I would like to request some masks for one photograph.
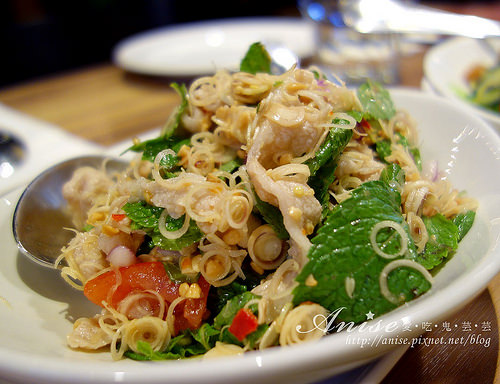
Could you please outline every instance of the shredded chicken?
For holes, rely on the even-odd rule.
[[[104,254],[99,247],[98,236],[90,232],[79,232],[70,242],[67,247],[68,251],[72,253],[72,259],[75,263],[85,281],[100,271],[108,265]]]
[[[111,342],[111,336],[99,327],[99,324],[96,318],[79,318],[74,324],[72,332],[67,337],[67,343],[72,348],[80,348],[84,349],[95,350],[110,344]]]
[[[95,203],[98,197],[106,194],[107,190],[113,185],[112,181],[104,171],[90,167],[83,167],[76,170],[70,180],[63,187],[63,196],[67,201],[72,214],[74,225],[79,229],[83,228],[87,218],[87,214],[89,210]]]

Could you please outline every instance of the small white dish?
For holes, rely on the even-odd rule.
[[[480,116],[493,126],[500,132],[500,112],[496,113],[476,105],[464,99],[460,94],[468,93],[470,89],[466,81],[465,77],[468,71],[477,64],[482,64],[490,67],[494,62],[494,58],[492,53],[483,42],[473,39],[459,37],[446,40],[442,43],[435,46],[428,51],[424,58],[424,75],[427,82],[431,89],[435,92],[458,102],[465,108]]]
[[[409,343],[422,332],[422,322],[438,324],[478,295],[500,270],[500,179],[492,176],[500,173],[500,136],[482,120],[449,100],[414,90],[396,89],[390,92],[398,108],[408,110],[418,124],[422,156],[425,162],[436,160],[441,170],[456,188],[466,190],[469,195],[478,199],[480,205],[474,225],[459,246],[457,253],[436,276],[433,288],[423,296],[365,325],[374,327],[356,331],[335,332],[317,342],[250,353],[243,356],[200,361],[196,360],[152,362],[139,362],[130,360],[112,361],[108,352],[86,353],[69,349],[66,345],[66,336],[71,329],[73,320],[82,316],[92,316],[98,309],[59,277],[57,271],[41,268],[21,255],[17,250],[11,231],[12,214],[21,189],[0,198],[0,242],[2,246],[2,262],[0,268],[0,378],[13,382],[62,383],[140,383],[145,384],[168,383],[298,383],[319,381],[361,365],[399,347],[404,340]]]
[[[218,69],[235,70],[239,68],[239,64],[250,44],[259,41],[265,44],[281,45],[289,49],[296,54],[299,58],[311,56],[314,51],[315,43],[313,26],[300,18],[288,18],[245,18],[197,22],[175,25],[144,32],[125,39],[116,46],[113,51],[113,60],[116,65],[132,72],[150,75],[175,76],[196,76],[213,73]]]

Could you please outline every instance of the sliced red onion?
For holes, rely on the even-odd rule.
[[[136,261],[136,257],[134,253],[128,248],[124,246],[120,245],[115,247],[111,250],[107,256],[107,260],[113,265],[119,267],[123,267],[133,265]]]

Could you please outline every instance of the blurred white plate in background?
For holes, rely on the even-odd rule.
[[[468,71],[473,67],[478,64],[489,66],[493,65],[494,61],[494,56],[482,42],[477,39],[461,38],[451,38],[442,43],[435,46],[429,50],[424,59],[424,85],[427,89],[444,96],[457,101],[465,108],[480,116],[493,126],[500,132],[500,113],[496,113],[476,105],[463,98],[460,93],[468,92],[469,88],[465,78]]]
[[[128,38],[117,44],[113,51],[113,60],[115,64],[129,71],[143,74],[169,76],[196,76],[213,73],[218,69],[238,70],[241,60],[250,44],[259,41],[265,44],[282,45],[291,50],[300,58],[311,56],[314,51],[314,30],[313,25],[299,18],[243,18],[237,19],[217,20],[174,25],[141,33]]]

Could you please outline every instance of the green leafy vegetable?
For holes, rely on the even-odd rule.
[[[305,163],[309,167],[311,174],[308,181],[308,185],[315,191],[315,196],[325,209],[329,200],[328,187],[331,185],[335,178],[334,172],[339,158],[342,152],[350,140],[353,134],[351,129],[332,128],[329,132],[325,140],[321,145],[314,157],[308,159]]]
[[[172,83],[171,86],[179,94],[181,98],[181,102],[176,109],[170,116],[162,130],[160,137],[167,139],[173,136],[180,131],[181,123],[181,118],[188,106],[188,100],[187,96],[188,92],[185,84],[180,85],[176,83]]]
[[[199,277],[199,273],[187,274],[182,273],[178,263],[164,262],[164,266],[170,280],[176,283],[180,284],[185,282],[192,283],[197,282]]]
[[[181,97],[181,103],[170,116],[162,130],[159,137],[141,142],[128,148],[127,151],[142,152],[142,159],[153,162],[157,154],[163,150],[172,149],[176,154],[182,146],[190,144],[190,139],[184,137],[181,125],[181,118],[185,111],[188,105],[187,94],[187,90],[184,84],[180,85],[172,82],[171,86],[178,92]],[[168,169],[174,168],[177,164],[179,160],[176,156],[168,155],[159,163],[164,167]]]
[[[253,74],[260,73],[271,73],[271,59],[269,54],[265,48],[260,42],[256,42],[251,45],[248,50],[246,54],[242,60],[240,64],[240,71],[249,73]]]
[[[460,242],[465,236],[468,232],[472,226],[474,222],[476,213],[473,211],[467,211],[467,212],[460,214],[456,215],[453,219],[453,223],[457,226],[458,230],[458,242]]]
[[[143,201],[139,201],[134,203],[126,203],[122,208],[129,218],[132,220],[133,224],[132,229],[148,229],[157,227],[159,218],[163,210],[163,208],[150,205]]]
[[[141,142],[129,148],[129,150],[136,152],[142,152],[142,159],[153,163],[158,153],[166,149],[172,149],[176,154],[183,145],[190,145],[190,139],[184,139],[175,137],[171,137],[167,138],[160,137]],[[176,165],[179,159],[173,156],[170,160],[165,163],[170,169],[172,165]]]
[[[249,348],[254,348],[255,344],[260,340],[269,327],[269,325],[264,323],[265,324],[260,324],[256,330],[248,335],[246,339],[249,343]]]
[[[285,240],[290,238],[289,234],[284,225],[283,217],[281,211],[276,207],[260,199],[258,195],[254,191],[253,195],[255,196],[255,203],[254,207],[259,213],[262,217],[264,221],[272,227],[276,234],[280,239]]]
[[[405,174],[403,169],[397,164],[391,163],[382,171],[380,176],[380,180],[384,182],[395,192],[401,193],[403,187],[405,182]]]
[[[422,166],[420,152],[417,147],[411,147],[408,142],[407,138],[398,132],[396,135],[396,142],[402,145],[411,155],[417,167],[421,172]],[[376,151],[379,157],[383,162],[387,162],[386,158],[392,154],[391,141],[387,139],[383,139],[385,140],[380,140],[375,143]]]
[[[294,296],[293,301],[295,305],[309,300],[320,304],[332,312],[340,308],[345,307],[336,319],[343,321],[363,322],[370,311],[378,316],[397,307],[381,294],[379,283],[380,272],[391,261],[381,257],[374,251],[370,238],[372,229],[378,222],[388,220],[401,224],[406,232],[408,239],[408,249],[405,257],[416,259],[416,249],[400,211],[401,196],[384,181],[369,181],[351,192],[351,197],[335,207],[328,215],[324,224],[312,240],[312,246],[308,254],[308,262],[296,279],[299,284],[293,291]],[[430,284],[420,272],[407,268],[396,268],[388,277],[388,286],[390,291],[404,303],[430,289]],[[401,245],[400,235],[387,228],[378,232],[377,244],[385,243],[384,252],[390,254],[396,254]],[[350,295],[346,289],[346,278],[353,279],[355,287]],[[305,284],[309,276],[313,277],[317,284]]]
[[[357,91],[358,97],[363,107],[365,114],[365,118],[370,118],[388,120],[395,116],[396,110],[391,97],[387,89],[381,84],[371,80],[369,80],[360,86]]]
[[[375,143],[375,148],[377,153],[379,157],[383,162],[387,162],[386,157],[390,156],[392,153],[391,144],[392,144],[390,140],[386,139],[382,140],[380,140]]]
[[[167,239],[161,234],[158,225],[159,218],[164,208],[152,206],[143,201],[124,204],[123,209],[132,222],[132,229],[141,229],[145,230],[154,245],[166,250],[180,250],[200,240],[203,235],[194,221],[190,219],[190,223],[187,232],[177,239]],[[173,231],[180,229],[184,222],[185,217],[183,216],[177,219],[173,218],[167,214],[166,221],[166,230]]]
[[[239,168],[243,163],[243,162],[240,158],[236,158],[220,165],[219,169],[222,171],[230,172],[231,173]]]
[[[431,269],[442,263],[448,256],[457,250],[459,234],[458,228],[452,221],[447,219],[442,214],[437,214],[431,217],[423,217],[423,221],[427,230],[429,238],[424,250],[421,254],[418,255],[418,260],[426,269]]]
[[[234,317],[238,311],[242,308],[251,300],[258,298],[258,296],[250,292],[244,292],[236,296],[235,296],[228,301],[227,302],[221,311],[214,319],[214,328],[220,329],[226,325],[230,325]]]

